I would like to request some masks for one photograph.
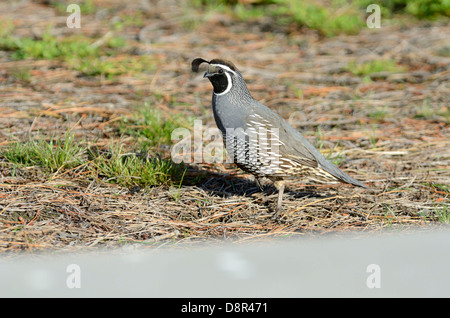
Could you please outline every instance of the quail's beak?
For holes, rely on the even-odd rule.
[[[203,77],[203,78],[208,77],[208,78],[212,76],[214,74],[208,73],[210,72],[205,72],[204,76]]]

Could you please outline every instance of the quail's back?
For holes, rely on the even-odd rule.
[[[281,117],[263,104],[253,99],[240,72],[231,62],[221,59],[205,60],[197,57],[192,63],[192,71],[198,71],[200,63],[209,63],[208,70],[204,75],[211,81],[214,89],[212,103],[215,120],[223,135],[226,147],[229,154],[240,168],[253,174],[257,177],[267,177],[273,181],[278,181],[294,177],[312,179],[321,182],[341,182],[367,188],[364,184],[349,176],[329,161],[300,133],[291,126]],[[281,209],[282,192],[284,188],[283,182],[277,207]]]

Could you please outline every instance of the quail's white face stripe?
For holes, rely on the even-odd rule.
[[[213,93],[217,96],[219,96],[223,95],[227,93],[231,90],[232,86],[232,80],[230,75],[226,72],[225,73],[225,74],[227,78],[228,82],[228,86],[227,86],[226,90],[221,93]]]
[[[217,66],[221,68],[234,74],[235,75],[236,75],[238,74],[229,67],[225,65],[221,64],[211,64],[209,65],[216,66]]]

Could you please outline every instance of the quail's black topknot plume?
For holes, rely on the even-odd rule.
[[[192,61],[192,71],[194,72],[198,72],[199,70],[199,66],[203,63],[207,63],[209,64],[210,62],[202,58],[197,58]]]

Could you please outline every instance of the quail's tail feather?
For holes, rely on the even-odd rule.
[[[312,157],[318,166],[324,173],[321,174],[329,175],[323,179],[327,179],[327,177],[332,177],[329,179],[334,179],[341,182],[368,189],[368,187],[362,183],[348,175],[324,157],[313,145],[296,130],[290,127],[287,128],[295,138],[296,142],[301,144],[306,151],[300,151],[298,147],[294,148],[298,151],[298,156],[308,157],[308,158]]]
[[[349,184],[367,189],[370,188],[359,181],[353,178],[341,170],[336,166],[327,160],[325,159],[326,160],[322,160],[319,164],[321,168],[332,175],[337,179],[342,182]]]

